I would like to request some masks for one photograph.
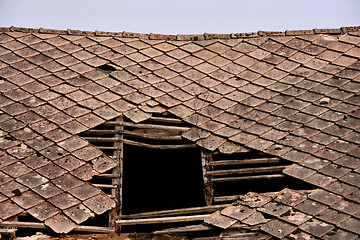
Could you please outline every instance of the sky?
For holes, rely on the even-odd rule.
[[[12,26],[34,28],[68,29],[93,31],[97,30],[104,31],[120,32],[125,31],[143,33],[176,34],[228,33],[256,32],[260,30],[269,31],[301,30],[317,28],[339,28],[343,26],[360,26],[360,0],[231,0],[109,0],[0,0],[0,27],[8,27]]]

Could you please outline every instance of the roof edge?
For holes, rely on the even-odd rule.
[[[137,38],[155,40],[199,41],[201,40],[220,39],[230,39],[249,38],[258,37],[281,36],[297,36],[301,35],[324,34],[331,34],[335,35],[348,33],[353,32],[360,31],[360,26],[354,26],[337,28],[327,29],[317,29],[317,28],[310,30],[287,30],[283,32],[281,31],[263,31],[243,33],[217,34],[210,33],[198,34],[181,34],[175,35],[155,34],[153,33],[147,34],[128,32],[116,32],[94,31],[90,31],[74,30],[70,29],[66,30],[60,30],[40,28],[27,28],[11,26],[10,28],[4,27],[0,27],[0,32],[19,32],[34,33],[51,34],[74,35],[97,36],[119,37],[132,38]]]

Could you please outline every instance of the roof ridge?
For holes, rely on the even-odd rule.
[[[246,38],[276,36],[294,36],[301,35],[324,34],[334,34],[334,35],[347,33],[352,32],[360,31],[360,26],[354,26],[337,28],[325,29],[319,29],[315,28],[311,30],[297,30],[275,31],[262,31],[243,33],[217,34],[212,33],[196,34],[179,34],[175,35],[157,34],[152,33],[148,34],[136,33],[123,31],[123,32],[90,31],[74,30],[70,29],[64,30],[60,30],[41,28],[26,28],[12,26],[8,28],[6,27],[0,27],[0,32],[23,32],[34,33],[75,35],[98,36],[120,37],[133,38],[138,38],[154,40],[175,40],[182,41],[180,40],[195,41],[199,40],[222,39],[233,39]]]

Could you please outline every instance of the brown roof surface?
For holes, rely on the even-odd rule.
[[[12,28],[0,28],[0,185],[0,219],[4,220],[25,211],[37,218],[58,232],[67,232],[94,214],[98,214],[114,206],[114,202],[99,190],[95,196],[84,196],[81,188],[94,187],[85,181],[104,170],[91,163],[99,160],[107,162],[110,169],[115,165],[114,161],[76,134],[83,132],[122,114],[135,122],[146,120],[154,113],[168,112],[193,125],[193,129],[184,133],[183,137],[195,142],[199,146],[212,151],[218,150],[224,153],[236,153],[239,145],[281,157],[294,163],[283,172],[320,188],[303,207],[295,205],[296,210],[306,215],[304,222],[292,221],[281,217],[262,226],[262,230],[276,237],[286,236],[298,229],[316,237],[321,237],[338,232],[346,234],[360,234],[360,95],[360,27],[346,27],[339,29],[318,29],[302,31],[264,32],[241,34],[166,35],[126,33],[88,32],[71,30],[63,31],[43,29]],[[85,217],[78,219],[72,218],[71,209],[77,206],[84,212]],[[273,226],[285,227],[281,235],[272,232]],[[48,216],[42,216],[37,209],[49,207]],[[327,227],[313,231],[319,221],[325,223]],[[98,211],[95,203],[102,199],[105,206]],[[56,221],[64,221],[63,229],[56,229]],[[318,205],[322,205],[316,212],[308,211]],[[338,219],[334,213],[341,215]]]

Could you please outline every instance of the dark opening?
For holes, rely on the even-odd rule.
[[[106,64],[96,67],[104,71],[115,71],[116,69],[116,68],[110,65]]]
[[[124,167],[123,190],[123,214],[127,214],[152,211],[201,206],[205,205],[203,189],[202,169],[200,151],[196,149],[166,150],[151,149],[132,146],[124,145]]]

